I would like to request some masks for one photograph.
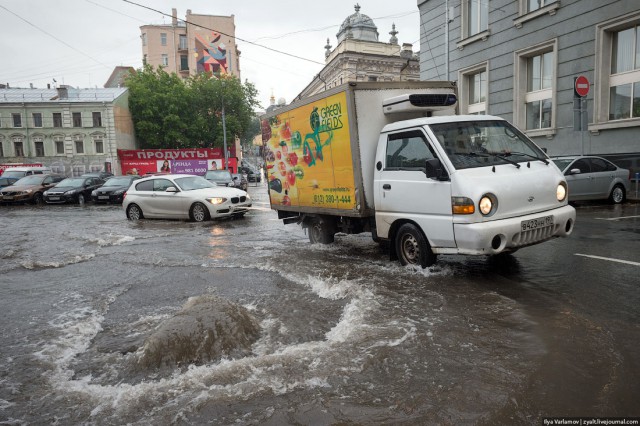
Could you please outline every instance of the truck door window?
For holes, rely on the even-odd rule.
[[[386,161],[385,170],[419,170],[424,171],[425,160],[436,158],[435,155],[421,131],[411,131],[390,135],[388,140],[386,152]]]

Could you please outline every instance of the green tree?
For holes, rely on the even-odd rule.
[[[125,81],[129,91],[129,105],[134,123],[137,138],[142,148],[223,147],[222,113],[223,105],[226,119],[227,142],[231,143],[236,136],[241,137],[250,127],[254,109],[258,104],[256,99],[257,91],[251,83],[247,82],[243,84],[235,77],[225,75],[217,77],[204,73],[183,80],[174,73],[169,74],[160,67],[156,69],[147,64],[143,69],[132,75]]]

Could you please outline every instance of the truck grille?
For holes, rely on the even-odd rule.
[[[549,225],[551,226],[541,227],[533,230],[523,231],[518,233],[513,236],[512,241],[514,246],[524,246],[533,244],[539,242],[543,241],[550,238],[554,235],[555,229],[557,225]]]

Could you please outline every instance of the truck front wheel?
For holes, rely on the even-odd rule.
[[[327,220],[320,218],[313,218],[310,222],[308,227],[309,239],[312,244],[320,243],[321,244],[329,244],[334,242],[335,238],[335,234],[333,226]]]
[[[432,251],[426,239],[418,228],[412,224],[408,223],[401,226],[396,235],[395,242],[396,253],[402,266],[409,265],[418,265],[424,268],[433,265],[436,261],[436,256]]]

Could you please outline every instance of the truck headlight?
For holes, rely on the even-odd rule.
[[[565,200],[567,195],[567,190],[566,185],[564,182],[560,182],[562,183],[558,184],[556,192],[556,196],[558,201],[561,202]]]
[[[485,216],[489,216],[495,213],[498,205],[497,198],[494,194],[489,193],[482,196],[478,205],[480,212]]]

